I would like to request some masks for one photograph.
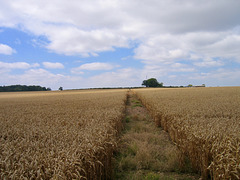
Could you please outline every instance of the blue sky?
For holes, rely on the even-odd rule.
[[[56,89],[61,86],[65,89],[100,87],[112,87],[141,86],[143,79],[154,77],[166,85],[199,85],[204,83],[208,86],[239,86],[240,68],[240,1],[232,0],[226,1],[222,0],[216,1],[197,1],[185,0],[181,1],[173,0],[166,1],[162,0],[134,0],[130,1],[124,0],[96,0],[90,1],[84,0],[80,1],[54,0],[50,1],[42,0],[29,1],[25,0],[12,0],[8,1],[0,0],[1,5],[0,10],[0,85],[24,84],[29,85],[39,85]]]

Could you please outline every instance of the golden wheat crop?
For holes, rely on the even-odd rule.
[[[154,118],[157,125],[162,126],[167,131],[174,142],[179,146],[180,150],[190,158],[193,167],[197,170],[201,172],[203,178],[206,179],[210,176],[215,179],[240,179],[240,87],[220,87],[216,88],[194,88],[172,89],[140,89],[135,91],[145,106],[147,107]]]
[[[121,121],[124,114],[126,95],[126,90],[114,90],[96,91],[72,91],[37,93],[0,93],[0,179],[106,179],[111,177],[111,160],[114,148],[116,147],[116,136],[121,126]]]

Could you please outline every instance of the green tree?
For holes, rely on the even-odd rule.
[[[144,86],[149,87],[148,84],[147,80],[144,80],[142,84]]]
[[[147,80],[142,81],[144,82],[141,84],[147,87],[162,87],[163,85],[163,83],[159,83],[156,78],[151,78]]]
[[[63,89],[63,87],[59,87],[59,90],[62,91]]]

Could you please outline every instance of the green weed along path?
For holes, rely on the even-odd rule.
[[[156,127],[153,120],[150,116],[147,110],[141,103],[135,94],[130,90],[128,97],[125,120],[124,125],[125,129],[124,129],[119,141],[119,150],[116,154],[115,159],[114,179],[131,179],[135,180],[147,179],[151,180],[164,179],[168,180],[181,179],[199,179],[199,175],[193,174],[182,173],[183,171],[187,172],[191,172],[191,168],[190,168],[185,165],[184,167],[180,165],[179,160],[181,156],[179,151],[175,145],[171,141],[167,133],[160,128]]]

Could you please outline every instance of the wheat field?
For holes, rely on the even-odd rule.
[[[122,127],[121,121],[124,115],[126,96],[126,90],[90,90],[86,91],[39,92],[0,93],[0,179],[107,179],[111,177],[112,164],[111,160],[113,152],[116,147],[116,136]]]
[[[142,89],[134,90],[143,103],[148,109],[155,120],[156,124],[168,132],[171,138],[181,150],[183,154],[187,155],[190,159],[193,167],[198,171],[200,171],[204,179],[210,178],[217,179],[240,179],[240,87],[218,87],[214,88],[193,88],[171,89]]]
[[[122,128],[122,120],[125,115],[125,109],[127,97],[127,90],[83,90],[79,91],[39,92],[4,93],[0,93],[0,179],[111,179],[111,173],[113,168],[112,159],[113,153],[117,146],[117,136]],[[221,87],[213,88],[151,89],[135,89],[134,91],[154,118],[156,125],[161,127],[168,132],[171,138],[179,148],[183,154],[189,157],[195,170],[201,172],[203,179],[211,178],[218,179],[240,179],[240,102],[240,87]]]

